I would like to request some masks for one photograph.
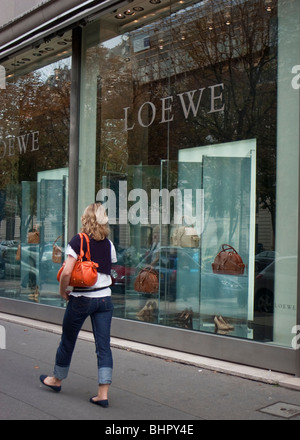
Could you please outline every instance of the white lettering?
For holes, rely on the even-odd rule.
[[[116,224],[116,196],[113,190],[112,190],[108,188],[104,188],[104,189],[99,190],[96,197],[96,201],[100,201],[102,204],[105,210],[107,210],[107,216],[108,214],[110,224]]]
[[[168,108],[166,105],[166,101],[169,100],[172,102],[173,102],[173,97],[171,96],[164,98],[161,99],[162,103],[162,121],[161,119],[160,123],[170,122],[173,121],[174,118],[173,114],[171,117],[172,111],[172,104],[169,104]],[[167,112],[171,112],[169,113],[169,117],[167,119],[166,114]]]
[[[215,106],[215,102],[218,100],[220,100],[222,104],[223,99],[223,95],[222,91],[218,96],[215,96],[215,89],[219,87],[221,87],[222,90],[224,90],[224,84],[218,84],[216,85],[208,87],[211,89],[211,109],[209,113],[219,112],[224,110],[225,106],[223,103],[223,106],[220,108],[216,108]]]
[[[130,223],[134,225],[139,224],[143,224],[148,225],[148,197],[146,192],[142,189],[134,189],[129,192],[128,197],[128,201],[135,201],[139,199],[133,206],[131,206],[128,212],[128,218]]]
[[[203,232],[204,222],[203,216],[204,214],[204,193],[203,189],[184,189],[182,197],[182,191],[177,188],[170,191],[166,188],[160,189],[151,189],[150,210],[149,205],[148,194],[144,189],[138,188],[131,190],[127,196],[127,181],[119,181],[119,196],[118,200],[119,208],[119,224],[126,224],[128,222],[134,225],[141,224],[149,224],[156,225],[160,224],[160,218],[162,224],[166,225],[170,224],[179,225],[183,225],[183,217],[185,221],[185,225],[195,226],[199,235]],[[117,224],[117,197],[113,190],[105,188],[98,191],[96,201],[100,201],[108,212],[109,220],[111,224]],[[171,197],[173,197],[173,210],[171,214]],[[136,202],[130,206],[128,211],[128,202]],[[195,193],[196,199],[192,200]],[[193,216],[193,205],[195,212]]]
[[[204,191],[201,189],[196,189],[196,203],[193,203],[193,189],[184,189],[184,217],[186,221],[189,220],[189,225],[196,225],[198,235],[202,234],[204,227],[204,221],[203,217],[204,209]],[[197,207],[196,208],[196,216],[193,216],[193,206]]]
[[[138,119],[139,125],[145,128],[149,127],[154,122],[156,114],[156,109],[155,105],[151,102],[145,102],[140,108],[138,114]],[[141,116],[144,106],[145,106],[148,105],[151,107],[152,111],[152,118],[151,118],[149,123],[148,124],[144,124],[142,120],[142,116]]]
[[[188,118],[191,108],[192,110],[193,116],[196,117],[201,101],[204,89],[204,88],[200,89],[199,88],[200,93],[196,107],[195,108],[194,99],[194,94],[198,91],[196,90],[190,91],[183,93],[177,95],[180,99],[185,118],[186,119]],[[188,109],[186,106],[185,101],[183,97],[185,95],[187,95],[189,103]]]
[[[300,89],[300,73],[297,72],[300,72],[300,65],[295,65],[294,67],[293,65],[292,72],[293,74],[297,74],[292,80],[292,85],[293,89],[298,90]]]
[[[126,107],[125,109],[124,107],[125,113],[125,125],[124,130],[126,131],[133,130],[133,129],[135,125],[134,123],[129,129],[128,124],[128,109],[131,107]]]
[[[3,147],[2,155],[0,152],[0,159],[3,159],[6,155],[10,157],[15,155],[19,150],[19,154],[26,154],[28,151],[28,147],[31,142],[31,152],[38,151],[39,149],[39,130],[34,132],[28,133],[16,137],[14,136],[7,136],[6,143],[4,140],[0,140],[0,148]],[[17,139],[17,144],[18,148],[16,149],[15,143]],[[30,139],[31,136],[31,141]]]
[[[174,435],[180,434],[189,435],[193,435],[193,425],[168,425],[170,424],[164,425],[152,425],[152,423],[149,427],[149,434],[152,435],[165,435],[176,434]]]
[[[39,131],[37,131],[32,133],[32,150],[30,151],[35,151],[39,150]]]
[[[26,134],[18,137],[17,138],[19,146],[19,149],[20,153],[26,153],[27,149],[28,142],[30,134]]]
[[[169,193],[168,189],[163,188],[160,192],[160,195],[162,199],[161,206],[162,204],[162,224],[166,224],[164,225],[170,224],[171,219],[170,218],[170,198],[173,197],[174,199],[174,224],[181,224],[182,222],[182,198],[181,191],[178,189],[174,189],[170,192]]]
[[[127,224],[128,220],[127,211],[127,181],[120,181],[119,184],[119,223],[122,224]]]
[[[206,110],[209,113],[222,112],[226,106],[223,102],[223,97],[224,83],[214,85],[207,88],[202,88],[177,94],[185,119],[187,119],[191,115],[197,117],[205,91],[210,91],[210,111]],[[144,128],[148,128],[154,123],[158,110],[154,103],[147,101],[141,105],[137,113],[137,121],[140,126]],[[174,96],[169,96],[160,98],[161,104],[161,117],[160,124],[166,123],[174,121],[173,106],[175,106],[176,102],[174,102]],[[124,107],[124,130],[126,131],[133,130],[135,126],[135,122],[131,122],[131,126],[129,126],[128,117],[130,107]],[[221,87],[221,91],[217,95],[217,89]]]
[[[293,327],[291,333],[296,335],[292,340],[292,344],[291,344],[293,349],[295,349],[295,350],[300,348],[300,325],[297,325]]]
[[[105,432],[106,435],[130,435],[134,438],[137,437],[139,431],[139,427],[129,426],[123,426],[121,427],[114,424],[110,427],[106,427]]]

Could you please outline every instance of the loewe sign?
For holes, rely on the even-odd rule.
[[[4,140],[0,140],[0,160],[7,156],[8,157],[15,156],[19,151],[19,154],[24,154],[28,151],[31,152],[39,150],[39,131],[27,133],[16,137],[14,136],[10,136]]]
[[[223,96],[224,84],[222,83],[204,88],[189,91],[172,96],[165,97],[160,99],[161,103],[161,117],[160,124],[174,121],[173,107],[176,103],[176,97],[178,97],[185,119],[187,119],[191,113],[196,118],[200,107],[202,98],[205,93],[210,93],[210,110],[206,113],[212,113],[224,111],[225,105],[223,102]],[[137,121],[140,126],[146,128],[152,125],[155,120],[158,110],[152,102],[148,101],[143,103],[140,107],[136,115],[131,116],[136,119],[136,122],[131,122],[131,126],[129,126],[128,120],[128,116],[130,109],[130,107],[123,108],[125,114],[124,117],[124,130],[126,131],[133,130]],[[145,113],[146,112],[147,116],[145,119]]]

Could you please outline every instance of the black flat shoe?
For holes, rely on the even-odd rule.
[[[40,381],[47,387],[51,388],[52,390],[56,392],[60,392],[61,390],[61,386],[53,386],[49,385],[44,382],[45,380],[48,376],[46,375],[41,375],[40,377]]]
[[[93,398],[89,398],[91,399],[89,401],[94,404],[100,406],[104,408],[107,408],[109,405],[108,400],[106,400],[94,401]]]

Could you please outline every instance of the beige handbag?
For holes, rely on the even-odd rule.
[[[172,236],[171,237],[171,245],[176,246],[191,248],[198,248],[200,243],[200,238],[197,234],[197,231],[192,227],[182,226],[175,229]]]
[[[40,234],[38,230],[38,227],[35,225],[32,230],[33,231],[28,232],[27,236],[27,240],[28,244],[38,244],[40,241]]]

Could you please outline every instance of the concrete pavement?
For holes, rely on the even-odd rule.
[[[166,434],[167,426],[173,426],[173,431],[180,426],[182,436],[196,433],[201,420],[300,420],[300,379],[286,375],[204,358],[112,338],[114,362],[114,374],[109,396],[110,408],[104,409],[89,403],[89,398],[97,393],[97,371],[95,351],[92,334],[82,331],[76,346],[68,379],[64,381],[61,393],[55,393],[42,385],[39,381],[40,374],[51,374],[56,350],[60,339],[60,326],[45,323],[0,313],[0,323],[6,334],[6,348],[0,351],[0,420],[102,420],[101,428],[104,434],[117,435],[129,435],[135,438],[143,438],[142,434],[149,434],[150,424],[153,430],[150,434]],[[146,428],[138,433],[129,429],[131,420],[137,427],[146,420]],[[127,432],[120,431],[125,424],[128,428]],[[160,432],[154,431],[161,428]]]

